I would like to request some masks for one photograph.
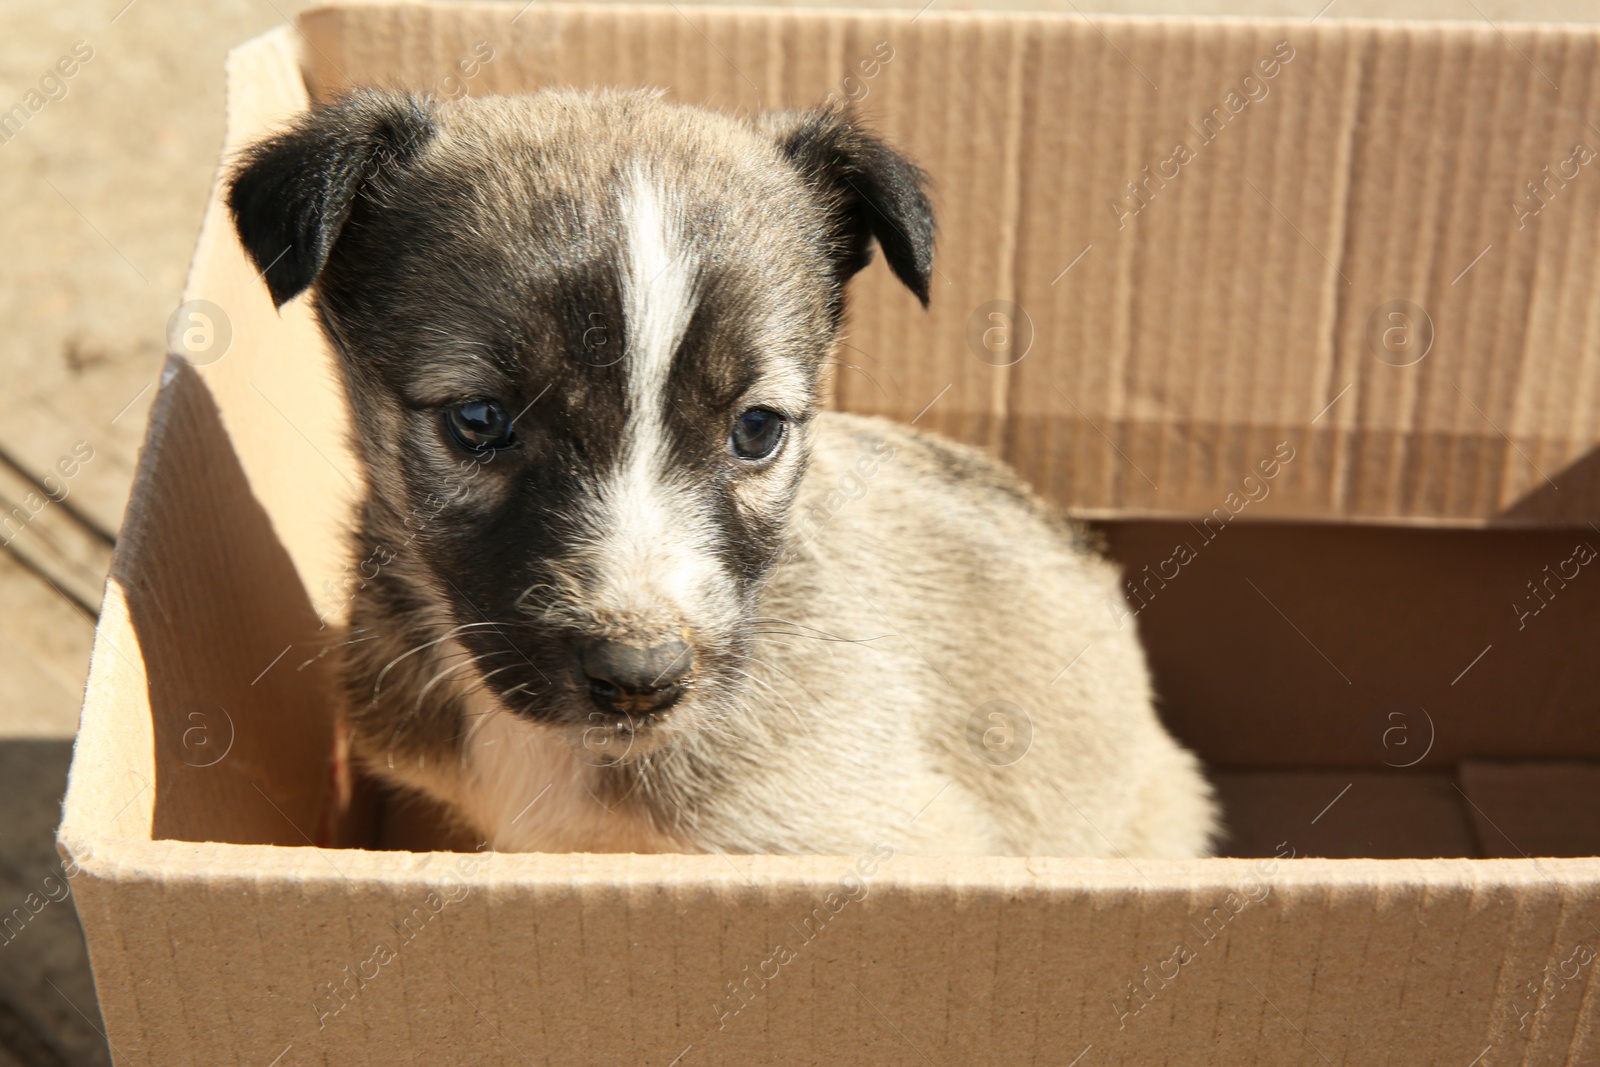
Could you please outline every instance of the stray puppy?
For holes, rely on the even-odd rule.
[[[927,304],[935,228],[921,172],[843,111],[770,114],[753,122],[665,102],[656,94],[555,92],[446,102],[359,91],[250,149],[232,176],[229,201],[241,240],[280,305],[306,289],[342,367],[368,481],[355,553],[377,569],[356,597],[342,666],[355,753],[380,775],[443,800],[500,850],[865,853],[879,840],[913,853],[1202,856],[1217,829],[1214,802],[1194,760],[1158,723],[1141,645],[1103,611],[1119,574],[1004,468],[976,451],[886,421],[818,411],[818,376],[840,333],[846,283],[880,247],[893,273]]]

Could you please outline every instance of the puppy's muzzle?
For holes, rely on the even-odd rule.
[[[694,664],[694,651],[686,641],[676,640],[648,647],[613,640],[599,640],[586,643],[579,650],[580,667],[587,681],[590,697],[602,711],[616,715],[643,716],[665,711],[680,698]]]

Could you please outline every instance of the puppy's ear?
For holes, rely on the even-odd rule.
[[[893,272],[927,307],[935,239],[935,221],[926,192],[927,178],[922,170],[860,124],[856,114],[845,108],[827,108],[807,113],[784,113],[768,117],[769,129],[776,137],[781,150],[798,168],[810,184],[826,198],[835,221],[834,256],[841,285],[871,261],[874,238]]]
[[[265,279],[275,305],[280,306],[311,286],[325,265],[330,252],[358,199],[413,160],[432,133],[432,121],[421,100],[398,94],[361,91],[305,114],[290,129],[248,148],[231,175],[227,200],[242,244]]]

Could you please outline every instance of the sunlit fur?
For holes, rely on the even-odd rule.
[[[787,113],[747,120],[669,104],[649,93],[558,93],[440,103],[366,92],[321,110],[242,160],[229,199],[244,242],[280,303],[308,287],[343,369],[369,485],[353,550],[371,575],[355,599],[343,664],[354,749],[377,774],[440,799],[497,849],[858,853],[882,839],[901,851],[950,854],[1201,855],[1216,832],[1215,807],[1196,763],[1160,726],[1137,633],[1103,608],[1117,591],[1117,571],[1005,469],[977,452],[889,422],[817,412],[818,380],[842,329],[843,288],[874,242],[912,292],[927,298],[934,230],[920,172],[843,112]],[[696,658],[682,698],[663,714],[626,720],[597,712],[573,649],[594,637],[638,643],[687,640]],[[452,401],[497,397],[516,418],[516,447],[475,456],[448,438],[440,413]],[[788,436],[769,460],[740,460],[726,445],[735,417],[755,406],[787,416]],[[984,749],[992,709],[1014,707],[1007,722],[1033,736],[1014,763]]]

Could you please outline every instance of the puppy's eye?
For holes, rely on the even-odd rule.
[[[464,448],[478,452],[501,449],[511,446],[515,440],[511,418],[499,402],[491,399],[474,399],[457,403],[445,410],[445,423],[452,437]]]
[[[786,421],[779,413],[763,408],[753,408],[741,414],[736,420],[729,439],[729,449],[740,458],[748,460],[765,459],[774,453],[784,438]]]

